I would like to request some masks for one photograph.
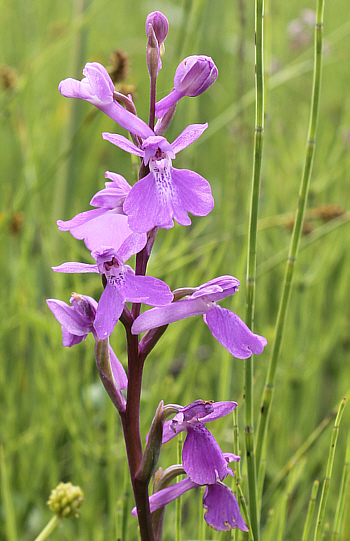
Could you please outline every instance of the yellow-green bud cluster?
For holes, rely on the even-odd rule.
[[[80,509],[84,501],[82,489],[78,486],[73,486],[72,483],[65,483],[61,482],[56,488],[52,490],[51,494],[47,503],[51,511],[53,512],[61,518],[73,518],[78,517]]]

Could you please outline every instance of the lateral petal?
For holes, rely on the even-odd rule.
[[[236,497],[230,488],[218,481],[217,483],[209,486],[206,489],[203,500],[203,507],[207,510],[204,517],[208,525],[218,531],[228,531],[232,529],[238,528],[243,531],[248,531],[248,528],[241,515]]]
[[[214,337],[236,358],[245,359],[251,356],[252,353],[257,354],[261,354],[268,341],[263,337],[253,333],[239,317],[231,311],[215,305],[204,317],[204,320],[210,329]]]
[[[200,137],[204,131],[208,127],[208,123],[203,124],[193,124],[186,127],[182,132],[174,141],[171,145],[173,150],[175,154],[179,152],[193,143],[196,139]]]

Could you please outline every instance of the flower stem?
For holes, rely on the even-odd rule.
[[[263,443],[267,429],[271,404],[273,398],[275,374],[280,352],[288,307],[292,286],[295,264],[298,253],[306,205],[307,201],[314,157],[316,132],[318,116],[321,75],[323,28],[324,0],[317,0],[317,17],[315,29],[315,45],[313,82],[310,117],[303,171],[300,188],[298,205],[287,263],[282,294],[277,318],[275,340],[273,346],[265,387],[262,398],[258,428],[256,448],[256,466],[259,471]]]
[[[348,433],[348,438],[346,454],[344,467],[343,468],[343,472],[341,484],[334,521],[332,534],[331,541],[336,541],[339,537],[341,526],[342,516],[343,518],[346,500],[346,496],[348,485],[349,472],[350,464],[350,433]]]
[[[322,533],[322,527],[324,516],[328,495],[329,489],[332,473],[335,453],[336,447],[339,431],[339,427],[346,403],[346,399],[344,397],[340,404],[335,422],[332,433],[331,442],[327,465],[326,472],[326,476],[323,484],[321,497],[316,523],[314,541],[320,541]]]
[[[47,525],[45,527],[36,538],[35,541],[44,541],[54,530],[59,522],[59,517],[56,515],[54,515]]]
[[[142,378],[143,368],[144,362],[139,358],[138,337],[131,334],[131,329],[130,325],[125,325],[127,340],[128,364],[128,385],[126,411],[120,414],[122,422],[125,443],[129,466],[130,475],[136,504],[140,529],[141,541],[153,541],[154,539],[149,503],[148,488],[148,483],[141,480],[136,475],[141,463],[143,454],[142,449],[139,423],[140,401]]]
[[[263,14],[264,0],[255,0],[255,94],[256,98],[255,105],[255,125],[254,148],[252,186],[248,246],[247,271],[246,294],[246,323],[253,331],[255,296],[256,257],[257,245],[257,226],[261,173],[264,123],[264,78],[263,55]],[[259,531],[257,505],[256,471],[254,449],[253,404],[253,355],[245,363],[245,436],[247,463],[250,520],[255,541],[259,541]]]

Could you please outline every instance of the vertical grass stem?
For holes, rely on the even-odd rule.
[[[314,65],[311,107],[309,125],[303,171],[300,188],[298,205],[287,262],[283,289],[277,318],[275,339],[270,360],[267,377],[262,399],[256,444],[256,466],[259,471],[263,443],[268,424],[270,409],[273,397],[275,374],[281,348],[288,307],[292,286],[295,265],[298,253],[310,183],[315,149],[317,121],[318,117],[321,76],[322,58],[323,24],[324,0],[317,0],[317,13],[315,31]]]
[[[246,323],[253,330],[254,318],[257,240],[257,227],[261,174],[264,125],[264,77],[263,54],[263,16],[264,0],[255,0],[255,128],[252,185],[249,228],[247,267],[246,296]],[[251,356],[245,363],[245,436],[248,482],[250,520],[255,541],[259,541],[259,533],[257,499],[257,490],[254,445],[253,404],[253,357]]]
[[[346,399],[344,397],[340,404],[333,429],[332,433],[331,442],[327,465],[325,479],[323,484],[321,497],[316,523],[314,541],[320,541],[322,534],[322,528],[325,511],[326,506],[333,467],[335,453],[336,447],[339,431],[339,427],[346,403]]]
[[[331,541],[337,541],[339,538],[341,528],[341,524],[344,513],[346,499],[346,495],[348,487],[349,472],[350,462],[350,433],[348,433],[348,439],[347,446],[346,455],[341,484],[341,488],[340,488],[336,511],[334,519]]]
[[[306,519],[303,532],[302,539],[301,541],[307,541],[308,539],[312,519],[316,503],[316,499],[318,491],[319,485],[319,481],[315,479],[313,486],[309,503],[308,508]]]

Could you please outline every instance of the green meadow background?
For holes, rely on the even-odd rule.
[[[177,156],[174,166],[196,170],[211,183],[216,206],[207,218],[194,218],[192,226],[159,231],[148,272],[166,281],[172,289],[186,285],[195,286],[225,273],[241,279],[240,292],[222,304],[244,318],[248,212],[251,186],[254,127],[254,3],[243,0],[125,1],[118,0],[0,1],[0,145],[1,167],[0,198],[0,339],[0,540],[32,541],[52,516],[45,503],[52,489],[61,481],[81,485],[86,499],[79,519],[60,523],[51,540],[137,540],[137,521],[129,514],[133,505],[119,420],[97,376],[92,335],[74,348],[62,348],[61,328],[45,304],[46,297],[68,301],[72,291],[100,298],[100,277],[56,274],[49,267],[68,261],[93,262],[83,243],[57,230],[56,222],[88,209],[91,196],[104,186],[106,169],[123,174],[132,184],[137,171],[130,156],[102,139],[101,131],[126,133],[88,103],[65,99],[56,89],[61,78],[80,77],[85,61],[98,61],[107,66],[112,52],[121,48],[129,57],[130,68],[125,83],[135,87],[138,115],[148,119],[149,80],[145,60],[145,17],[158,8],[169,18],[170,28],[158,84],[158,99],[170,91],[176,65],[189,54],[207,54],[215,60],[220,73],[217,81],[202,97],[182,99],[167,136],[172,142],[187,124],[209,122],[209,128],[197,142]],[[300,540],[314,479],[324,480],[335,411],[350,387],[349,340],[350,292],[349,288],[350,48],[349,6],[346,0],[325,0],[324,56],[317,144],[305,225],[277,375],[266,450],[266,474],[261,515],[262,540]],[[315,0],[270,0],[266,8],[266,110],[258,241],[255,331],[269,339],[263,354],[255,358],[255,426],[270,355],[303,163],[310,105],[313,59],[313,27],[302,21],[315,6]],[[200,317],[172,324],[146,362],[141,407],[141,433],[144,440],[158,402],[186,404],[198,398],[238,401],[240,449],[244,449],[244,362],[233,358],[215,340]],[[345,459],[350,414],[348,407],[341,423],[326,513],[323,539],[350,540],[349,489],[340,536],[331,537]],[[182,540],[199,539],[201,495],[193,491],[182,498]],[[228,416],[209,427],[225,452],[233,451],[232,417]],[[126,365],[124,329],[119,323],[110,339],[119,358]],[[176,462],[177,447],[174,440],[163,448],[159,465],[164,468]],[[167,508],[164,540],[174,540],[175,503]],[[204,539],[230,539],[230,534],[222,535],[205,526]],[[242,457],[242,487],[246,497],[245,461]]]

